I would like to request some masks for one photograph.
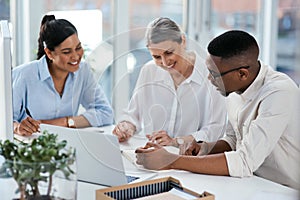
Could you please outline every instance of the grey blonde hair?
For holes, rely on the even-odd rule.
[[[146,44],[148,47],[151,43],[155,44],[166,41],[174,41],[180,44],[182,41],[182,37],[183,33],[179,27],[175,22],[168,18],[164,17],[159,17],[148,24],[147,29],[145,34]]]

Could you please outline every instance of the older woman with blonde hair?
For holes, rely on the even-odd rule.
[[[153,59],[142,67],[133,95],[129,104],[122,117],[118,120],[119,122],[113,131],[113,134],[117,135],[120,142],[125,141],[135,133],[143,129],[149,140],[154,141],[161,145],[171,145],[176,146],[185,141],[214,141],[222,136],[226,118],[226,109],[224,99],[208,81],[207,77],[209,73],[202,58],[194,51],[190,51],[186,50],[187,42],[186,36],[175,22],[168,18],[160,17],[151,22],[148,26],[145,36],[148,49]]]

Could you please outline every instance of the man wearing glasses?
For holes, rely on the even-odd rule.
[[[299,143],[300,139],[299,128],[300,101],[299,88],[287,75],[276,71],[258,60],[259,48],[256,39],[246,32],[234,30],[226,32],[212,40],[208,46],[209,55],[206,62],[210,74],[208,78],[221,94],[227,97],[226,99],[229,121],[225,136],[220,140],[213,143],[193,143],[185,146],[185,155],[177,155],[169,153],[156,144],[148,143],[143,147],[136,150],[137,156],[137,163],[151,169],[181,169],[199,173],[240,177],[252,176],[254,174],[284,185],[298,189],[300,188],[299,158],[300,152]]]

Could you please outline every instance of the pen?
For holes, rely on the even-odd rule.
[[[25,106],[25,111],[28,116],[32,118],[31,114],[28,108],[26,107]]]
[[[26,107],[25,106],[25,111],[28,116],[32,118],[32,116],[28,108]],[[38,124],[38,127],[35,128],[37,128],[37,132],[40,132],[40,128]]]

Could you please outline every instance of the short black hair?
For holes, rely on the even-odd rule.
[[[248,33],[244,31],[238,30],[232,30],[224,33],[213,39],[209,44],[207,48],[208,51],[211,55],[223,58],[229,58],[238,55],[240,55],[249,49],[253,47],[257,48],[258,51],[258,45],[254,37]]]

